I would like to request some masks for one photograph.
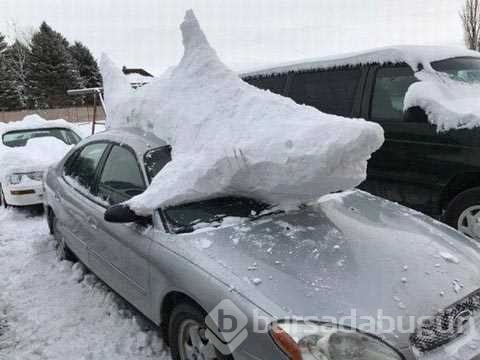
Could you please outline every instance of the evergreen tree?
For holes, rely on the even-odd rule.
[[[23,109],[25,105],[24,88],[21,83],[19,83],[14,74],[12,70],[10,65],[9,60],[3,53],[0,57],[0,110],[9,111]],[[9,48],[4,52],[8,52]]]
[[[76,62],[68,50],[69,45],[67,40],[59,33],[53,30],[50,26],[43,22],[37,32],[32,36],[30,54],[28,64],[27,80],[29,87],[29,97],[31,100],[30,106],[36,108],[44,108],[71,105],[75,103],[75,98],[67,96],[66,92],[69,89],[75,89],[85,86],[78,70]]]
[[[0,82],[2,82],[0,96],[0,103],[10,110],[17,110],[25,108],[27,101],[27,97],[26,90],[27,86],[26,71],[26,63],[29,56],[29,47],[17,40],[13,44],[6,48],[2,55],[3,60],[1,65],[2,69],[0,75]]]
[[[80,42],[76,41],[73,45],[68,48],[72,56],[77,62],[79,72],[87,88],[100,87],[102,82],[100,73],[98,65],[95,59],[91,53],[89,49]]]

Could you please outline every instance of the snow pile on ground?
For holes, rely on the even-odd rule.
[[[45,218],[38,216],[32,217],[28,212],[17,210],[0,210],[1,233],[0,239],[0,359],[57,360],[142,360],[153,359],[164,360],[171,359],[164,345],[157,328],[110,290],[92,274],[86,273],[81,265],[65,261],[59,262],[56,258],[53,239],[49,234]]]
[[[445,74],[436,73],[427,71],[416,72],[416,77],[422,81],[411,84],[405,96],[404,107],[405,110],[415,106],[421,107],[426,113],[430,122],[437,126],[437,131],[447,131],[453,129],[469,129],[480,126],[480,84],[475,84],[458,81],[451,79]]]
[[[185,52],[180,64],[165,78],[157,79],[137,90],[132,90],[126,76],[104,56],[101,63],[108,114],[106,127],[138,126],[157,135],[172,145],[172,160],[153,180],[147,191],[129,201],[130,207],[138,213],[148,213],[154,208],[225,195],[234,195],[251,197],[284,207],[291,207],[328,193],[353,187],[365,179],[367,160],[383,143],[383,130],[379,125],[359,119],[350,119],[324,114],[311,107],[298,105],[290,99],[255,88],[245,83],[219,60],[215,51],[211,48],[192,11],[188,11],[181,27]]]
[[[66,144],[60,140],[54,137],[42,137],[28,140],[25,146],[19,147],[10,147],[0,144],[0,182],[4,181],[5,177],[13,173],[26,173],[36,171],[45,171],[48,167],[57,162],[70,150],[72,146]],[[37,115],[31,115],[26,117],[21,121],[4,124],[0,125],[0,137],[8,131],[34,129],[40,128],[63,127],[72,129],[75,127],[64,120],[56,120],[48,121],[43,119]],[[28,181],[28,177],[23,177],[22,181]]]

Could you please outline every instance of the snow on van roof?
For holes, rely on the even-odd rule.
[[[313,59],[309,59],[276,65],[271,67],[264,67],[252,69],[239,75],[242,77],[267,76],[289,72],[306,71],[316,69],[325,69],[337,67],[362,65],[379,63],[380,64],[405,62],[415,71],[421,70],[418,65],[420,64],[425,68],[430,69],[431,62],[454,57],[480,57],[480,53],[478,52],[458,47],[432,46],[406,45],[401,46],[384,47],[361,52],[350,53]]]
[[[152,132],[172,146],[172,160],[154,178],[145,192],[129,200],[127,204],[138,214],[151,214],[152,209],[222,196],[243,196],[288,208],[313,200],[324,194],[354,187],[365,179],[368,158],[383,144],[383,130],[378,124],[323,113],[311,107],[297,104],[292,100],[252,86],[246,83],[222,63],[208,41],[191,9],[181,26],[185,51],[179,65],[167,75],[133,91],[122,72],[107,56],[102,57],[101,66],[107,112],[107,127],[137,126],[148,132]]]

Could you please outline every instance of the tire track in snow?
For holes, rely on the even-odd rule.
[[[92,274],[86,274],[82,265],[56,259],[53,240],[49,233],[44,216],[33,216],[28,211],[12,209],[0,209],[0,360],[124,360],[140,360],[149,359],[164,360],[171,359],[158,334],[158,329],[107,287]]]

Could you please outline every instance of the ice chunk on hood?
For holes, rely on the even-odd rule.
[[[405,96],[404,107],[405,110],[415,106],[420,107],[426,112],[429,122],[437,126],[437,132],[447,131],[453,129],[469,129],[480,126],[480,84],[470,83],[454,80],[448,77],[447,75],[424,70],[415,74],[420,81],[412,84],[409,88]]]
[[[287,98],[248,85],[222,63],[208,42],[192,11],[188,11],[181,26],[185,51],[179,65],[166,76],[133,91],[121,72],[105,55],[102,59],[101,68],[104,80],[108,127],[137,126],[152,132],[172,145],[172,160],[154,179],[146,191],[128,202],[129,206],[139,214],[146,214],[155,208],[226,195],[244,196],[287,207],[310,201],[324,194],[354,187],[365,179],[367,162],[371,154],[380,147],[383,141],[383,130],[379,125],[359,119],[349,119],[322,113],[312,107],[299,105]]]

